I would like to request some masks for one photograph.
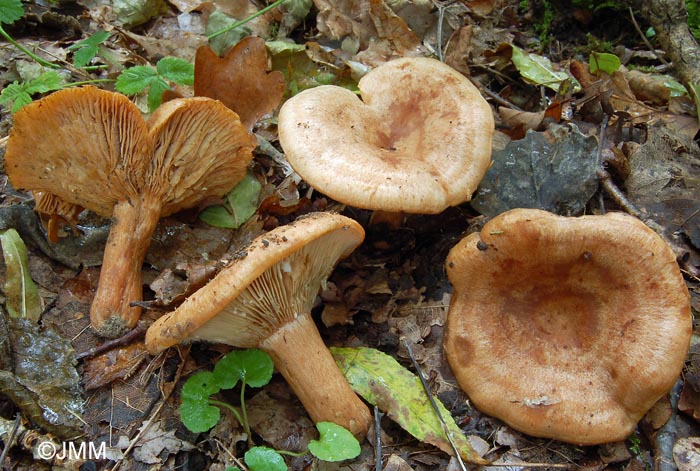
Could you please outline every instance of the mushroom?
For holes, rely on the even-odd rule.
[[[357,222],[335,213],[314,213],[258,237],[205,286],[194,293],[174,311],[158,319],[146,332],[146,346],[153,355],[180,342],[200,340],[222,343],[241,348],[261,348],[270,355],[278,371],[283,375],[314,421],[331,421],[346,428],[359,438],[365,437],[371,418],[368,408],[352,390],[323,341],[311,316],[311,309],[319,289],[323,285],[340,258],[348,256],[364,239],[364,231]]]
[[[428,58],[402,58],[384,63],[358,81],[362,99],[351,91],[338,86],[326,85],[303,91],[285,102],[280,110],[278,125],[280,143],[295,171],[315,189],[342,203],[360,208],[398,213],[434,214],[469,200],[490,165],[494,121],[490,107],[470,81],[455,70],[439,61]]]
[[[207,198],[222,196],[243,177],[255,146],[255,139],[243,128],[237,115],[217,101],[206,98],[177,99],[164,104],[145,122],[137,107],[124,95],[91,87],[83,87],[59,91],[25,107],[15,114],[5,157],[6,172],[15,187],[52,194],[64,203],[82,207],[113,220],[105,250],[99,283],[90,313],[92,325],[102,336],[115,337],[136,325],[142,309],[129,303],[142,300],[141,268],[153,231],[160,217],[193,207]]]
[[[480,411],[498,418],[523,433],[583,445],[590,445],[623,440],[633,431],[640,418],[677,382],[689,347],[692,323],[688,292],[672,251],[658,235],[634,217],[615,212],[602,216],[565,217],[534,209],[513,209],[490,220],[480,232],[469,235],[452,248],[447,259],[447,274],[454,288],[445,325],[444,347],[446,356],[460,386]]]

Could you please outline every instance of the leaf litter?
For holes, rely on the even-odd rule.
[[[471,408],[441,358],[442,317],[450,294],[441,265],[448,247],[509,205],[531,205],[574,214],[598,210],[596,169],[601,165],[611,172],[627,198],[656,221],[686,249],[691,265],[697,266],[700,234],[696,185],[699,153],[693,138],[699,128],[690,101],[675,85],[656,74],[625,69],[590,72],[587,56],[571,62],[550,51],[523,46],[528,24],[513,5],[503,8],[491,1],[436,5],[430,2],[316,0],[309,15],[310,2],[293,2],[251,21],[243,31],[221,38],[219,52],[205,61],[207,72],[194,75],[195,84],[167,85],[183,96],[198,94],[197,77],[211,79],[206,88],[221,86],[225,95],[239,86],[267,83],[264,87],[239,88],[238,98],[247,98],[245,106],[230,104],[272,147],[256,156],[256,172],[262,184],[254,216],[237,229],[224,231],[197,220],[197,211],[162,220],[144,269],[149,321],[171,308],[205,282],[245,243],[263,230],[283,224],[308,211],[330,208],[348,211],[368,229],[367,243],[334,273],[316,311],[323,309],[324,339],[336,347],[375,346],[404,365],[410,365],[399,339],[408,339],[432,386],[463,436],[481,440],[487,452],[521,470],[520,460],[545,463],[573,461],[583,469],[642,469],[652,453],[676,462],[678,469],[691,469],[696,458],[697,383],[689,373],[680,394],[678,421],[664,414],[638,431],[643,449],[628,441],[631,455],[603,453],[603,447],[581,450],[524,436]],[[435,217],[409,216],[403,229],[369,228],[369,213],[337,205],[294,177],[276,148],[275,111],[281,100],[304,89],[329,82],[351,88],[372,67],[398,55],[437,54],[480,85],[485,95],[501,108],[502,142],[489,177],[473,201]],[[68,391],[92,390],[81,415],[89,424],[73,424],[93,439],[109,441],[114,450],[127,451],[132,440],[138,437],[120,467],[141,470],[146,463],[171,470],[178,456],[197,456],[191,444],[197,443],[211,461],[223,469],[240,440],[240,430],[213,429],[208,436],[189,436],[175,412],[180,399],[178,381],[201,369],[209,369],[228,349],[205,344],[155,359],[145,357],[138,340],[81,362],[75,374],[66,374]],[[168,4],[155,2],[134,13],[101,2],[80,7],[88,19],[66,33],[62,42],[54,44],[37,35],[23,36],[21,41],[65,60],[75,56],[65,50],[100,30],[111,32],[90,63],[104,66],[91,76],[114,79],[122,69],[136,65],[154,67],[162,57],[178,57],[197,65],[196,52],[207,44],[206,34],[258,11],[252,2],[236,1],[214,6],[179,0]],[[8,191],[0,211],[0,228],[16,228],[28,246],[29,258],[41,257],[49,261],[41,266],[64,283],[39,291],[48,304],[38,335],[53,339],[50,330],[69,340],[80,354],[99,346],[102,341],[90,332],[86,315],[96,283],[95,272],[86,267],[98,265],[104,240],[104,221],[80,219],[76,232],[64,226],[58,244],[48,243],[40,223],[16,193]],[[274,382],[250,399],[252,429],[272,446],[293,439],[305,443],[315,438],[313,427],[295,424],[305,414],[283,382]],[[380,423],[386,469],[459,469],[449,456],[411,438],[386,417]],[[31,99],[45,90],[32,63],[15,54],[1,80],[4,88],[16,81]],[[20,383],[11,363],[2,366],[17,392],[15,405],[41,429],[42,408],[35,388]],[[235,51],[240,38],[251,31],[256,37],[250,56]],[[656,435],[670,426],[683,437],[669,448]],[[375,457],[367,445],[353,469],[372,469]],[[565,81],[572,77],[580,83],[582,90],[549,87],[553,80]],[[384,399],[397,407],[384,406],[385,414],[405,406],[389,390]],[[693,305],[697,310],[698,279],[689,280]],[[309,466],[309,459],[288,460],[293,470]],[[527,53],[513,61],[508,52],[517,48]],[[133,97],[146,110],[146,95]],[[610,119],[600,138],[602,116]],[[20,465],[24,457],[17,453],[11,463]],[[509,165],[499,163],[505,148]],[[9,336],[1,344],[15,348]],[[486,203],[484,193],[498,195]],[[160,420],[148,422],[155,410]],[[606,199],[607,208],[620,203]]]

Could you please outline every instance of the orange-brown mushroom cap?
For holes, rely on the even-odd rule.
[[[270,354],[277,368],[287,380],[314,421],[332,421],[347,428],[359,437],[364,437],[371,419],[368,409],[352,391],[323,342],[310,314],[317,293],[339,260],[350,254],[364,239],[364,231],[358,223],[344,216],[330,212],[311,214],[285,226],[281,226],[257,238],[235,259],[205,286],[196,292],[174,311],[158,319],[146,332],[146,346],[152,354],[176,344],[196,340],[217,342],[243,348],[260,347]]]
[[[349,90],[336,86],[321,86],[301,92],[284,103],[279,114],[279,138],[288,160],[296,172],[314,188],[340,202],[365,209],[424,214],[438,213],[449,207],[468,201],[487,170],[491,160],[491,144],[494,128],[492,111],[475,86],[457,71],[437,60],[426,58],[401,58],[381,65],[362,78],[358,84],[362,99]]]
[[[209,197],[223,195],[242,179],[257,141],[241,124],[236,114],[217,101],[206,98],[179,99],[166,103],[146,123],[137,107],[124,95],[91,87],[63,89],[25,107],[15,114],[5,157],[6,172],[15,187],[54,195],[61,202],[83,207],[113,220],[105,251],[99,285],[91,309],[92,324],[103,336],[116,337],[135,325],[141,309],[130,305],[142,299],[141,268],[152,232],[160,217],[191,207]]]
[[[454,289],[446,322],[445,353],[459,384],[478,408],[523,432],[582,445],[597,444],[625,439],[655,402],[670,389],[679,377],[689,346],[692,324],[688,292],[672,251],[659,236],[635,218],[620,213],[572,218],[532,209],[514,209],[494,218],[478,233],[471,234],[451,249],[447,261],[447,272]]]

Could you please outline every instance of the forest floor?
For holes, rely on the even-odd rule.
[[[0,20],[9,35],[56,67],[43,67],[10,43],[0,43],[0,87],[21,86],[35,99],[66,84],[95,80],[94,86],[114,91],[116,77],[134,66],[150,67],[174,93],[193,95],[192,81],[179,80],[171,70],[154,68],[163,57],[177,57],[193,65],[197,49],[208,44],[222,55],[244,36],[261,36],[269,45],[250,56],[236,51],[222,64],[212,61],[210,86],[224,76],[233,84],[229,99],[247,109],[260,142],[249,169],[261,184],[250,219],[235,230],[206,224],[193,209],[160,219],[143,265],[144,313],[137,329],[116,342],[106,342],[90,328],[90,306],[98,284],[109,220],[84,211],[73,223],[54,227],[59,241],[49,243],[46,222],[35,213],[32,193],[14,189],[3,171],[0,230],[15,229],[28,248],[27,268],[42,297],[39,322],[5,317],[0,334],[0,439],[6,452],[2,469],[221,470],[245,467],[242,457],[252,443],[282,450],[302,451],[318,432],[284,379],[276,374],[264,388],[247,388],[245,405],[252,434],[249,438],[234,416],[223,408],[218,424],[206,433],[192,433],[179,419],[182,385],[193,373],[210,370],[232,348],[216,343],[193,343],[150,356],[144,344],[145,328],[208,280],[256,236],[311,212],[335,210],[358,221],[367,232],[363,244],[337,266],[312,312],[327,346],[368,347],[386,353],[413,374],[425,376],[432,396],[440,400],[476,451],[499,466],[464,465],[467,469],[681,471],[700,470],[700,346],[696,333],[678,384],[651,409],[628,440],[595,446],[578,446],[522,433],[479,411],[459,388],[443,353],[443,329],[452,291],[444,266],[449,250],[468,234],[480,230],[487,220],[513,207],[537,207],[566,216],[624,211],[642,219],[672,247],[690,293],[693,314],[700,310],[700,154],[697,109],[669,65],[640,13],[606,2],[602,8],[554,6],[556,2],[385,0],[290,0],[227,34],[208,39],[210,34],[265,7],[253,0],[202,3],[192,0],[121,2],[86,1],[24,2],[24,16],[11,24],[5,19],[9,2],[0,2]],[[494,164],[474,199],[434,215],[408,215],[398,227],[371,223],[372,212],[337,203],[290,172],[277,136],[277,112],[284,101],[301,90],[329,83],[356,90],[358,77],[393,58],[417,55],[436,57],[471,79],[493,110],[496,121]],[[460,470],[451,450],[414,437],[395,419],[405,394],[385,390],[385,403],[395,401],[394,410],[376,409],[377,420],[356,458],[336,463],[320,461],[309,454],[285,458],[291,470]],[[107,444],[107,455],[43,459],[37,447],[42,442]],[[9,109],[23,96],[16,90],[0,111],[0,140],[3,154],[14,121]],[[255,91],[251,84],[266,81],[272,69],[284,77],[284,93],[270,101],[269,89]],[[88,68],[76,65],[77,44],[103,33],[89,45]],[[18,288],[7,262],[0,276],[8,300]],[[546,155],[562,165],[532,170],[532,155]],[[144,91],[129,96],[145,114],[153,104]],[[526,163],[507,173],[497,157]],[[218,397],[241,407],[238,389]],[[534,171],[548,192],[531,189]],[[503,376],[513,375],[513,364],[504,366]],[[45,73],[49,70],[61,76],[58,83]],[[10,435],[22,440],[8,448]],[[16,417],[21,417],[21,427],[13,432]],[[51,140],[51,135],[36,135],[36,140]]]

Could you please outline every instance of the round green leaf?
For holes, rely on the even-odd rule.
[[[228,389],[232,388],[237,384],[239,380],[252,387],[260,387],[265,385],[270,381],[274,368],[273,362],[267,353],[258,349],[250,349],[246,350],[235,350],[230,352],[220,360],[216,365],[213,374],[218,385],[223,389]]]
[[[245,453],[244,460],[250,471],[287,471],[287,467],[283,458],[276,450],[265,447],[253,447]]]
[[[216,407],[209,404],[209,396],[218,392],[220,388],[215,382],[213,373],[207,371],[198,373],[190,377],[183,386],[181,397],[180,415],[183,423],[189,430],[195,433],[204,432],[212,428],[220,420],[220,410]]]
[[[360,444],[350,431],[334,423],[328,422],[319,422],[316,425],[320,435],[319,440],[311,440],[308,447],[311,454],[320,459],[326,461],[340,461],[357,457],[361,451]]]

